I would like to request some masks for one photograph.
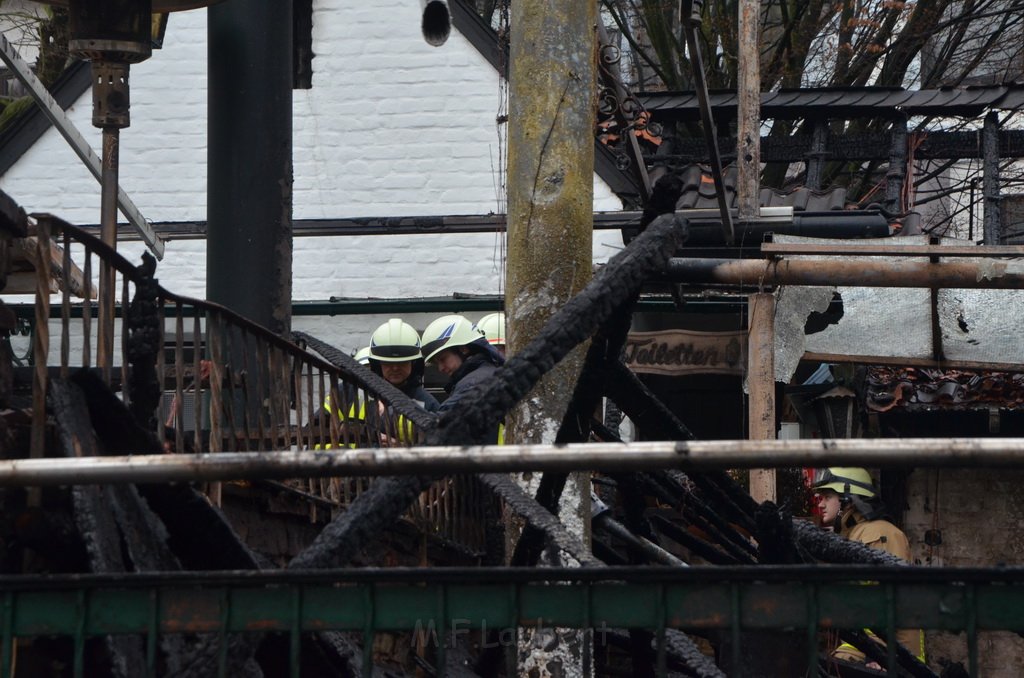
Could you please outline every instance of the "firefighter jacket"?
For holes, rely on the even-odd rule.
[[[840,535],[851,540],[860,542],[872,548],[887,552],[905,561],[910,562],[911,556],[909,541],[903,531],[885,519],[868,520],[852,505],[839,515]],[[921,661],[925,661],[924,639],[922,630],[916,629],[897,629],[896,634],[897,641]],[[851,645],[843,643],[833,652],[833,656],[850,661],[865,662],[864,654]],[[883,641],[872,635],[875,640]]]
[[[440,406],[439,413],[450,410],[459,402],[465,399],[478,385],[490,380],[497,369],[497,364],[489,353],[475,353],[466,357],[459,369],[454,372],[445,387],[448,397]],[[478,444],[499,444],[499,430],[496,426],[493,431],[489,431],[485,440],[480,440]]]

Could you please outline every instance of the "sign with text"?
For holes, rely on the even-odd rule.
[[[707,373],[741,375],[744,366],[747,350],[746,330],[727,332],[700,332],[684,330],[662,330],[664,331],[629,333],[625,347],[625,363],[633,372],[674,376],[686,374]]]

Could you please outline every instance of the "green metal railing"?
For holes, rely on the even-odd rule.
[[[536,627],[588,628],[599,634],[614,629],[643,628],[663,639],[665,629],[730,630],[736,640],[742,631],[785,629],[807,633],[810,666],[817,666],[817,633],[826,628],[919,628],[968,632],[970,675],[976,675],[978,630],[1024,631],[1024,568],[973,569],[843,566],[759,566],[749,567],[641,568],[456,568],[139,574],[0,578],[0,618],[3,645],[0,678],[10,677],[12,642],[17,637],[68,636],[74,640],[74,676],[82,676],[85,639],[104,635],[137,634],[146,636],[148,674],[155,677],[159,634],[216,633],[225,649],[227,634],[280,632],[290,635],[289,675],[300,675],[299,652],[302,633],[333,630],[358,632],[364,635],[364,675],[369,675],[374,633],[397,631],[424,633],[442,660],[444,650],[469,631]],[[227,675],[223,657],[218,676]]]

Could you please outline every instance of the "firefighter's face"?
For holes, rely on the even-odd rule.
[[[841,505],[839,494],[833,490],[827,489],[821,489],[818,494],[817,506],[821,512],[823,525],[832,525],[838,516],[840,511]]]
[[[397,386],[405,382],[411,374],[412,368],[412,362],[381,362],[381,372],[386,381]]]
[[[441,351],[435,356],[434,361],[439,371],[448,376],[450,376],[456,372],[463,363],[463,358],[455,349],[446,349]]]

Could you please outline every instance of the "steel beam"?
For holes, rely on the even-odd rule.
[[[945,439],[726,440],[722,441],[641,442],[628,444],[596,443],[555,445],[452,446],[304,451],[230,452],[196,455],[154,455],[0,460],[0,486],[66,485],[100,483],[143,483],[317,477],[541,471],[567,472],[581,470],[629,471],[668,468],[695,470],[734,468],[756,468],[842,466],[983,467],[1024,468],[1024,438],[957,438]]]
[[[290,304],[292,285],[292,2],[261,0],[257,2],[215,4],[207,9],[209,58],[208,179],[207,297],[283,336],[290,331]],[[234,356],[241,349],[233,346]]]
[[[976,257],[980,258],[999,257],[1024,257],[1024,246],[1017,245],[989,246],[982,247],[976,246],[910,245],[849,244],[779,243],[761,243],[761,252],[770,255],[860,256],[929,257]]]

